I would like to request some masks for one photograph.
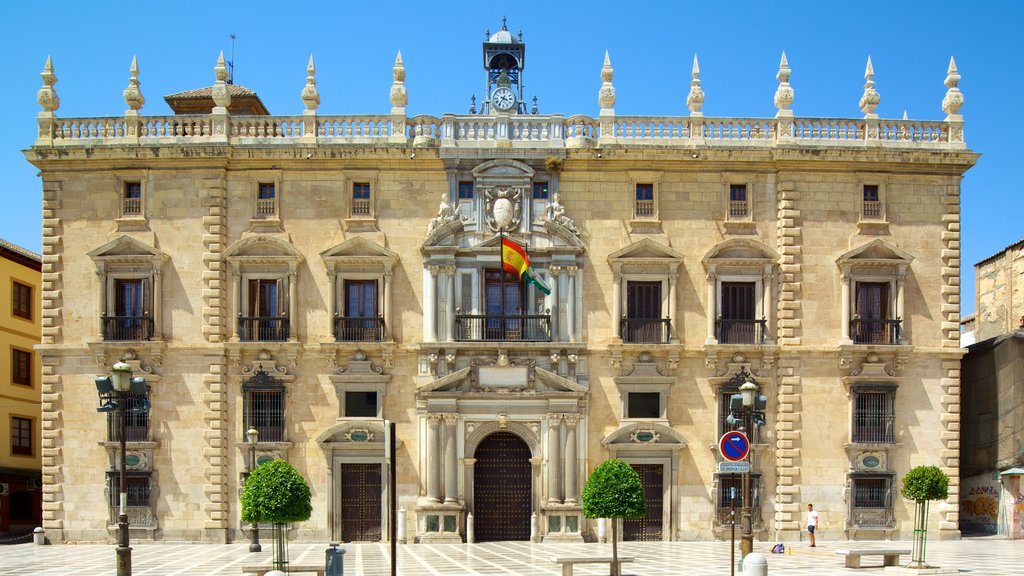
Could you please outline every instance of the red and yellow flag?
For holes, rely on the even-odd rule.
[[[529,258],[524,248],[510,239],[503,236],[501,240],[502,262],[504,270],[516,273],[521,279],[523,274],[529,269]]]

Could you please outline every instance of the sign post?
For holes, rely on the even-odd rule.
[[[744,495],[744,510],[747,510],[749,495],[748,483],[749,475],[749,461],[742,461],[748,456],[750,445],[748,437],[741,431],[732,431],[724,433],[719,442],[720,453],[727,462],[718,462],[718,473],[728,472],[733,475],[738,472],[743,473]],[[731,573],[735,572],[735,486],[730,489],[732,505],[731,515],[732,519],[731,552]]]

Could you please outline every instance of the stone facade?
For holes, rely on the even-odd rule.
[[[912,511],[897,495],[899,477],[914,464],[939,464],[952,478],[949,503],[938,505],[932,526],[941,537],[956,537],[959,421],[959,178],[977,159],[964,145],[957,69],[950,63],[944,121],[879,120],[870,62],[861,119],[827,121],[795,117],[789,65],[781,60],[775,119],[705,118],[696,59],[687,116],[658,118],[617,116],[610,57],[600,72],[599,117],[527,114],[517,79],[520,41],[502,28],[484,46],[494,90],[479,114],[407,117],[402,57],[396,58],[390,115],[321,116],[312,58],[298,116],[232,116],[221,59],[208,116],[140,117],[135,94],[123,119],[59,119],[52,64],[46,62],[37,140],[25,155],[41,172],[44,191],[44,383],[46,428],[63,431],[44,451],[45,529],[64,542],[110,540],[115,525],[103,494],[105,474],[119,465],[95,404],[94,379],[123,359],[148,379],[151,409],[141,438],[128,444],[139,493],[132,537],[220,542],[245,539],[237,498],[250,457],[287,459],[311,482],[314,517],[294,527],[298,537],[339,540],[387,538],[385,419],[397,423],[398,538],[404,541],[458,541],[503,538],[577,541],[605,538],[604,523],[582,518],[580,496],[589,471],[609,456],[621,457],[641,471],[648,493],[648,516],[625,527],[627,538],[671,540],[724,538],[731,481],[717,472],[719,436],[729,428],[729,394],[749,379],[766,399],[762,425],[750,422],[755,537],[796,540],[807,501],[821,511],[824,534],[865,538],[910,534]],[[501,274],[504,239],[526,246],[537,285]],[[254,455],[244,440],[249,425],[261,430]]]
[[[1024,329],[1024,239],[989,257],[975,265],[977,307],[972,328],[975,333],[975,341],[979,342],[1017,330]]]

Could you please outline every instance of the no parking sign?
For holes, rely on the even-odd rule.
[[[719,445],[720,451],[724,459],[734,462],[742,461],[747,455],[749,451],[749,441],[747,437],[743,432],[737,431],[731,431],[726,433],[721,437]]]

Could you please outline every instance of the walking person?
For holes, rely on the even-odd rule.
[[[806,517],[807,529],[810,541],[810,547],[815,547],[815,533],[819,518],[819,513],[813,509],[813,504],[808,504]]]

